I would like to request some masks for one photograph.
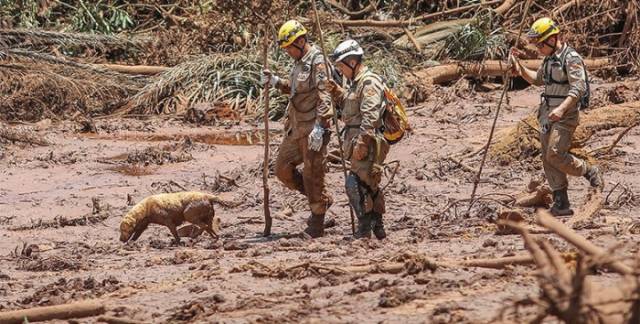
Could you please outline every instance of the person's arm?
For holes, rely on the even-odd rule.
[[[278,82],[273,86],[284,94],[291,94],[291,90],[290,81],[285,79],[278,78]]]
[[[315,84],[318,91],[319,102],[318,103],[317,110],[316,123],[325,128],[328,128],[330,125],[330,121],[333,116],[334,112],[332,102],[332,97],[327,87],[327,82],[326,67],[324,63],[319,63],[314,67],[315,73]]]
[[[585,94],[587,85],[586,84],[586,74],[582,59],[579,55],[571,53],[566,57],[566,66],[567,76],[570,87],[567,97],[564,101],[549,114],[549,119],[553,121],[558,121],[563,117],[565,113],[575,108],[580,98]]]
[[[520,76],[526,81],[531,84],[536,86],[540,86],[544,85],[543,76],[542,66],[536,71],[532,70],[528,68],[523,65],[519,58],[524,54],[522,52],[512,47],[511,52],[510,59],[512,66],[512,71],[515,75]]]
[[[354,158],[358,160],[363,160],[368,155],[369,143],[374,140],[375,132],[375,124],[381,117],[381,111],[383,102],[384,90],[378,85],[370,81],[365,81],[361,95],[362,96],[360,108],[361,117],[362,117],[360,128],[362,132],[358,138],[353,153]]]

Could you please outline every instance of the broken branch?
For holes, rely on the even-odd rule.
[[[100,315],[105,312],[105,305],[101,302],[89,301],[91,302],[82,302],[59,305],[54,306],[36,307],[28,309],[4,312],[0,313],[0,323],[9,324],[20,324],[24,322],[30,322],[47,321],[57,319],[62,320],[66,319],[90,317]]]
[[[544,210],[540,210],[537,214],[536,221],[541,225],[549,229],[584,252],[592,256],[596,256],[606,254],[605,250],[595,245],[566,226],[556,219],[548,212]],[[619,274],[628,275],[633,273],[632,269],[628,266],[619,261],[613,261],[606,266]]]

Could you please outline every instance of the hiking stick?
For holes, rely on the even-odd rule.
[[[264,123],[265,127],[264,132],[264,151],[263,174],[263,187],[264,199],[263,197],[264,208],[265,226],[263,234],[265,237],[271,235],[272,219],[269,206],[269,193],[270,191],[268,183],[269,167],[269,98],[270,82],[265,82],[264,89]],[[264,27],[263,51],[262,55],[264,70],[268,69],[268,58],[269,36],[268,26],[265,22]]]
[[[329,62],[327,54],[324,45],[323,33],[322,32],[319,20],[318,12],[316,6],[315,0],[312,0],[311,2],[315,20],[316,30],[318,31],[320,44],[325,63],[327,78],[331,78],[332,76],[329,66]],[[343,142],[341,137],[337,118],[337,114],[334,108],[333,101],[331,99],[330,105],[333,112],[333,122],[335,126],[336,130],[336,134],[338,139],[340,156],[341,159],[345,182],[345,191],[346,189],[347,169],[344,156],[343,146]],[[349,203],[351,222],[352,234],[355,235],[355,224],[353,207]]]
[[[509,69],[507,69],[504,75],[504,80],[505,80],[502,94],[500,98],[489,135],[486,145],[485,144],[483,155],[479,169],[474,180],[474,183],[469,205],[467,212],[467,216],[468,215],[473,205],[476,192],[487,156],[494,133],[496,125],[500,112],[503,101],[507,95],[508,90],[510,82],[510,78],[508,75]],[[515,43],[514,47],[518,46],[524,25],[527,17],[531,2],[531,0],[527,0],[523,18],[519,28],[518,36]]]

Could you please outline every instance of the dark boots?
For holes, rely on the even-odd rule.
[[[373,232],[373,233],[377,239],[381,240],[385,238],[386,238],[386,234],[382,218],[382,214],[373,212],[372,214]]]
[[[567,188],[562,189],[554,191],[553,194],[553,205],[550,210],[550,213],[555,216],[566,216],[573,215],[573,210],[570,209],[570,205],[568,197]]]
[[[371,212],[366,214],[362,217],[358,219],[358,224],[355,236],[356,239],[366,238],[370,238],[373,231],[373,233],[377,239],[381,240],[386,238],[386,234],[383,223],[382,218],[382,214]]]
[[[594,187],[603,188],[604,183],[602,177],[601,173],[598,167],[592,165],[587,168],[587,171],[584,176],[590,183],[591,186]]]
[[[354,236],[357,239],[367,238],[371,238],[372,228],[372,215],[371,213],[367,213],[360,217],[358,217],[358,222],[356,232]]]
[[[314,238],[322,237],[324,234],[324,223],[325,215],[323,214],[320,215],[312,214],[307,221],[307,228],[303,231],[311,237]]]

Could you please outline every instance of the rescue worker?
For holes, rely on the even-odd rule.
[[[333,98],[342,108],[342,119],[345,125],[343,133],[345,159],[350,160],[350,169],[346,181],[346,189],[349,201],[358,219],[358,225],[355,238],[370,238],[372,232],[380,240],[386,237],[383,222],[383,215],[385,211],[384,194],[380,187],[384,161],[389,150],[389,145],[382,134],[382,114],[385,108],[384,84],[382,78],[368,69],[363,63],[363,50],[355,40],[348,40],[339,44],[333,54],[335,68],[340,71],[343,77],[351,81],[350,87],[346,90],[340,87],[331,79],[327,84]]]
[[[330,137],[330,121],[333,115],[330,95],[325,89],[327,79],[325,63],[320,49],[310,43],[307,37],[307,30],[299,21],[291,20],[283,24],[279,30],[278,37],[279,46],[295,61],[288,80],[275,76],[268,70],[263,71],[262,83],[269,82],[272,86],[289,95],[284,139],[279,148],[275,166],[275,175],[287,188],[298,191],[307,197],[311,212],[304,232],[313,238],[323,237],[325,213],[332,203],[332,199],[325,189],[325,174],[327,159],[327,147]],[[296,168],[303,163],[302,173]]]
[[[603,182],[599,168],[569,153],[574,132],[579,123],[579,109],[587,103],[583,100],[589,90],[586,70],[581,56],[562,40],[559,27],[549,18],[541,18],[534,22],[527,35],[531,44],[535,45],[539,53],[545,57],[542,66],[536,71],[524,67],[517,57],[521,57],[523,53],[514,48],[511,52],[514,73],[522,77],[531,84],[544,87],[538,112],[538,120],[541,127],[540,132],[540,138],[542,149],[541,155],[546,176],[553,193],[553,204],[549,212],[556,216],[573,215],[567,193],[568,185],[567,175],[576,176],[583,176],[589,181],[591,186],[602,188]]]

